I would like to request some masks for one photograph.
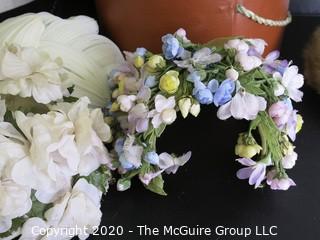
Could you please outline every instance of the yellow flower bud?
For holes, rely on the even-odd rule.
[[[166,63],[163,57],[159,55],[154,55],[150,57],[147,63],[148,70],[151,72],[157,71],[156,70],[157,68],[161,68],[165,67]]]
[[[197,101],[191,106],[190,113],[195,117],[197,117],[199,115],[201,108],[200,109],[200,105]]]
[[[302,126],[304,122],[302,116],[299,114],[297,114],[297,118],[296,133],[298,133],[302,128]]]
[[[163,92],[167,92],[168,94],[172,94],[176,92],[177,91],[180,84],[180,81],[178,77],[179,76],[179,72],[171,70],[164,74],[160,79],[159,87]]]
[[[113,112],[119,111],[120,107],[119,103],[115,102],[114,102],[111,107],[110,111]]]
[[[235,148],[235,154],[241,157],[246,158],[251,158],[255,156],[257,154],[262,150],[261,146],[257,145],[259,144],[249,145],[237,144]]]
[[[114,99],[118,97],[120,95],[119,90],[120,89],[115,89],[112,93],[112,98],[114,98]]]
[[[144,58],[141,56],[136,56],[134,59],[134,66],[137,68],[141,68],[143,66],[144,62]]]
[[[118,86],[118,91],[119,95],[123,94],[125,89],[125,84],[126,78],[123,78],[119,81]]]
[[[188,115],[191,108],[192,102],[191,104],[191,99],[189,98],[184,98],[180,99],[178,103],[179,107],[180,110],[183,117],[184,118],[186,118]]]

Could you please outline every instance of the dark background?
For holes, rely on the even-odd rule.
[[[259,225],[271,226],[277,225],[279,234],[275,237],[249,237],[245,239],[316,240],[320,239],[320,147],[319,143],[320,129],[320,96],[308,87],[304,87],[305,95],[303,103],[296,105],[305,120],[304,127],[296,142],[299,158],[296,167],[288,173],[298,185],[285,192],[273,191],[266,189],[255,190],[245,181],[237,180],[235,174],[240,166],[234,161],[235,157],[233,152],[238,133],[247,129],[247,122],[229,120],[224,122],[216,119],[216,110],[212,107],[204,107],[200,116],[196,119],[191,117],[186,120],[179,119],[175,125],[168,128],[159,142],[159,150],[180,153],[192,150],[193,156],[189,163],[174,176],[165,176],[167,197],[158,196],[145,190],[138,181],[134,182],[132,189],[126,192],[116,192],[114,185],[103,201],[103,218],[102,225],[121,225],[128,229],[136,232],[118,238],[104,237],[89,237],[94,239],[176,239],[161,237],[138,237],[135,225],[147,225],[158,227],[165,225],[182,225],[210,227],[221,225],[228,227],[247,227]],[[292,24],[287,28],[282,46],[282,57],[292,59],[303,71],[302,51],[315,27],[320,23],[320,16],[316,17],[319,7],[318,1],[293,1],[292,10],[295,15]],[[83,14],[96,18],[95,8],[92,0],[82,1],[60,0],[62,1],[39,0],[20,8],[0,15],[0,20],[27,12],[49,11],[62,17]],[[243,239],[245,237],[208,237],[203,239]],[[179,238],[180,239],[201,239],[201,237]]]

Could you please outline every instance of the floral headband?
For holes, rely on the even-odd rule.
[[[286,170],[292,168],[295,164],[297,157],[292,143],[295,139],[302,126],[302,118],[292,106],[292,101],[301,102],[303,93],[299,90],[304,82],[303,76],[298,73],[298,67],[285,60],[279,60],[279,51],[274,51],[263,57],[266,41],[259,39],[231,39],[223,41],[213,41],[204,45],[195,44],[187,39],[185,30],[180,29],[174,34],[168,34],[162,37],[162,54],[154,54],[143,48],[139,48],[133,53],[125,52],[127,62],[111,72],[110,85],[113,89],[112,98],[112,104],[109,108],[114,124],[114,128],[119,130],[116,135],[114,148],[118,159],[115,163],[122,177],[118,180],[118,190],[122,191],[128,189],[134,176],[138,176],[146,188],[164,196],[162,173],[174,173],[190,159],[191,151],[179,157],[173,154],[156,152],[156,142],[166,127],[176,120],[178,111],[185,118],[192,114],[196,118],[200,112],[201,105],[211,105],[218,108],[217,117],[222,120],[226,120],[231,117],[240,120],[244,119],[250,121],[248,131],[240,133],[235,148],[235,154],[240,157],[235,160],[245,167],[236,172],[239,179],[249,179],[249,184],[256,188],[264,186],[264,182],[273,189],[287,190],[291,186],[295,186],[294,181],[288,177]],[[258,134],[258,138],[254,137],[254,131]]]

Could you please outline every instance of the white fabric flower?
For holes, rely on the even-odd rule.
[[[117,101],[120,105],[120,107],[121,111],[125,112],[129,112],[132,107],[134,106],[134,102],[136,101],[137,97],[134,95],[121,95],[117,97]]]
[[[31,187],[37,191],[36,196],[38,200],[44,203],[52,202],[70,188],[71,182],[71,177],[77,174],[80,157],[74,140],[73,129],[73,124],[67,118],[65,114],[57,112],[50,112],[47,114],[39,115],[39,114],[27,116],[21,112],[16,112],[15,115],[18,126],[30,143],[30,155],[15,164],[12,171],[12,177],[17,183]]]
[[[22,135],[16,130],[12,124],[5,122],[0,122],[0,153],[1,151],[0,158],[0,179],[11,179],[11,170],[15,163],[28,156],[29,145]]]
[[[225,73],[227,79],[230,79],[235,81],[238,80],[239,76],[238,70],[237,72],[234,68],[229,68],[231,69],[228,69]]]
[[[52,107],[52,111],[46,114],[26,115],[21,112],[15,112],[17,124],[28,140],[30,147],[28,156],[17,162],[12,169],[12,177],[18,183],[29,186],[37,191],[36,196],[38,200],[44,203],[49,203],[54,201],[70,189],[71,185],[71,179],[74,175],[79,174],[83,176],[87,176],[98,168],[103,164],[108,164],[111,168],[111,160],[107,150],[103,143],[109,141],[111,137],[111,131],[108,125],[104,121],[103,115],[100,109],[89,110],[89,98],[83,97],[74,104],[62,103]]]
[[[262,55],[264,52],[265,48],[267,45],[266,41],[262,39],[245,39],[245,41],[249,42],[252,46],[256,52],[257,53],[260,55]]]
[[[232,39],[228,41],[226,41],[228,42],[224,44],[224,48],[227,49],[234,49],[238,52],[242,52],[247,53],[247,52],[249,49],[249,45],[244,41],[240,39]]]
[[[32,202],[30,197],[31,193],[31,188],[19,185],[11,180],[0,180],[0,233],[4,233],[10,229],[12,225],[12,219],[23,216],[31,210]]]
[[[232,116],[236,119],[242,119],[251,120],[255,119],[258,113],[265,110],[267,105],[266,100],[262,97],[253,95],[253,94],[246,92],[239,91],[232,99],[232,100],[225,104],[220,107],[217,113],[218,118],[222,120],[225,120]]]
[[[100,210],[101,204],[100,205],[102,194],[102,192],[97,189],[94,185],[90,184],[83,178],[78,180],[71,192],[66,193],[66,195],[50,209],[45,213],[45,217],[49,226],[57,229],[66,228],[75,228],[76,226],[81,229],[89,229],[85,232],[83,231],[78,236],[81,240],[89,238],[89,234],[93,232],[94,228],[100,225],[102,214]],[[70,239],[74,236],[67,236],[62,234],[55,239]]]
[[[288,96],[293,100],[297,102],[302,102],[303,92],[299,90],[303,85],[304,83],[304,79],[303,75],[298,73],[298,67],[294,65],[287,67],[283,74],[283,76],[278,72],[274,73],[273,77],[274,77],[280,80],[282,85],[286,88],[288,92]]]
[[[282,160],[282,164],[285,169],[292,169],[295,165],[298,158],[298,154],[292,150],[292,151],[287,154]]]
[[[190,151],[185,154],[179,157],[174,156],[169,154],[165,152],[159,155],[159,162],[157,165],[159,166],[160,170],[155,172],[151,171],[144,174],[144,175],[140,174],[139,177],[142,183],[146,184],[144,185],[149,185],[152,180],[160,175],[164,172],[168,174],[173,173],[171,174],[175,174],[181,166],[185,165],[190,159],[191,157],[191,151]]]
[[[42,12],[35,14],[27,14],[6,20],[0,24],[0,47],[6,44],[15,44],[24,47],[32,47],[37,49],[42,52],[47,52],[53,60],[59,57],[63,60],[63,67],[68,72],[68,76],[71,82],[76,85],[72,94],[74,97],[88,96],[94,106],[104,106],[108,99],[110,94],[106,78],[107,75],[115,65],[123,62],[123,57],[117,46],[110,40],[98,34],[99,30],[98,25],[94,19],[84,16],[73,17],[65,20],[50,14]]]
[[[41,233],[50,227],[44,220],[40,218],[35,217],[33,218],[29,218],[23,225],[21,231],[21,235],[19,239],[20,240],[47,240],[46,236],[41,235]]]
[[[162,123],[169,125],[173,123],[176,119],[176,112],[175,108],[176,104],[174,95],[168,98],[168,99],[160,94],[155,97],[155,110],[153,110],[149,113],[149,117],[153,117],[152,122],[154,128],[158,128]]]
[[[213,53],[211,49],[206,47],[203,48],[195,52],[191,58],[191,55],[187,50],[185,55],[187,55],[182,59],[184,60],[178,61],[179,60],[174,61],[176,65],[182,68],[188,68],[189,70],[193,69],[193,66],[199,66],[197,65],[207,66],[207,65],[221,61],[222,57],[221,55],[217,53]]]
[[[18,95],[22,97],[30,97],[34,98],[36,102],[46,104],[61,99],[65,96],[69,95],[67,88],[72,86],[67,81],[66,73],[62,67],[62,60],[58,58],[56,59],[51,59],[49,55],[34,48],[26,47],[21,48],[20,46],[14,45],[10,45],[10,46],[3,48],[0,59],[0,94]]]
[[[129,166],[135,168],[137,168],[141,166],[141,163],[143,151],[143,147],[135,144],[134,145],[135,139],[133,135],[128,135],[128,136],[125,141],[123,147],[123,152],[120,156],[120,158],[119,160],[124,168],[126,167],[124,166]]]
[[[191,151],[190,151],[185,154],[179,157],[176,157],[171,155],[167,153],[163,153],[159,155],[159,167],[167,173],[171,173],[175,174],[177,171],[179,167],[184,165],[188,162],[191,157]]]
[[[99,109],[90,110],[89,108],[90,100],[86,97],[84,97],[80,99],[74,104],[72,105],[69,104],[71,107],[67,114],[69,119],[71,120],[74,126],[74,131],[76,144],[80,155],[80,161],[78,170],[79,174],[83,176],[87,176],[100,167],[101,164],[107,164],[112,169],[111,159],[107,150],[103,142],[108,142],[112,139],[111,131],[110,127],[105,123],[102,111]]]
[[[240,52],[235,56],[235,58],[240,64],[243,67],[244,71],[249,71],[260,66],[262,64],[262,60],[259,57],[255,56],[250,56],[246,53]]]
[[[249,71],[260,66],[262,63],[262,59],[261,61],[260,57],[264,50],[266,44],[264,40],[260,39],[232,39],[227,42],[224,46],[225,49],[235,49],[237,53],[235,57],[236,60],[238,61],[245,71]],[[254,53],[249,55],[250,49],[254,48]],[[248,42],[253,46],[251,46],[246,42]]]

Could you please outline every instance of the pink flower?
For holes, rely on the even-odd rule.
[[[278,128],[283,128],[284,126],[288,121],[292,112],[292,107],[289,106],[289,105],[282,101],[280,101],[271,105],[271,106],[268,111],[270,116],[274,121]]]
[[[276,172],[274,169],[267,174],[267,183],[273,191],[274,190],[287,190],[292,186],[296,186],[295,182],[290,178],[286,176],[281,178],[276,177]]]
[[[269,114],[274,121],[278,128],[288,134],[288,135],[292,141],[295,141],[296,137],[297,116],[297,111],[293,109],[292,104],[290,99],[286,99],[288,100],[280,101],[278,102],[273,104],[269,109]]]

